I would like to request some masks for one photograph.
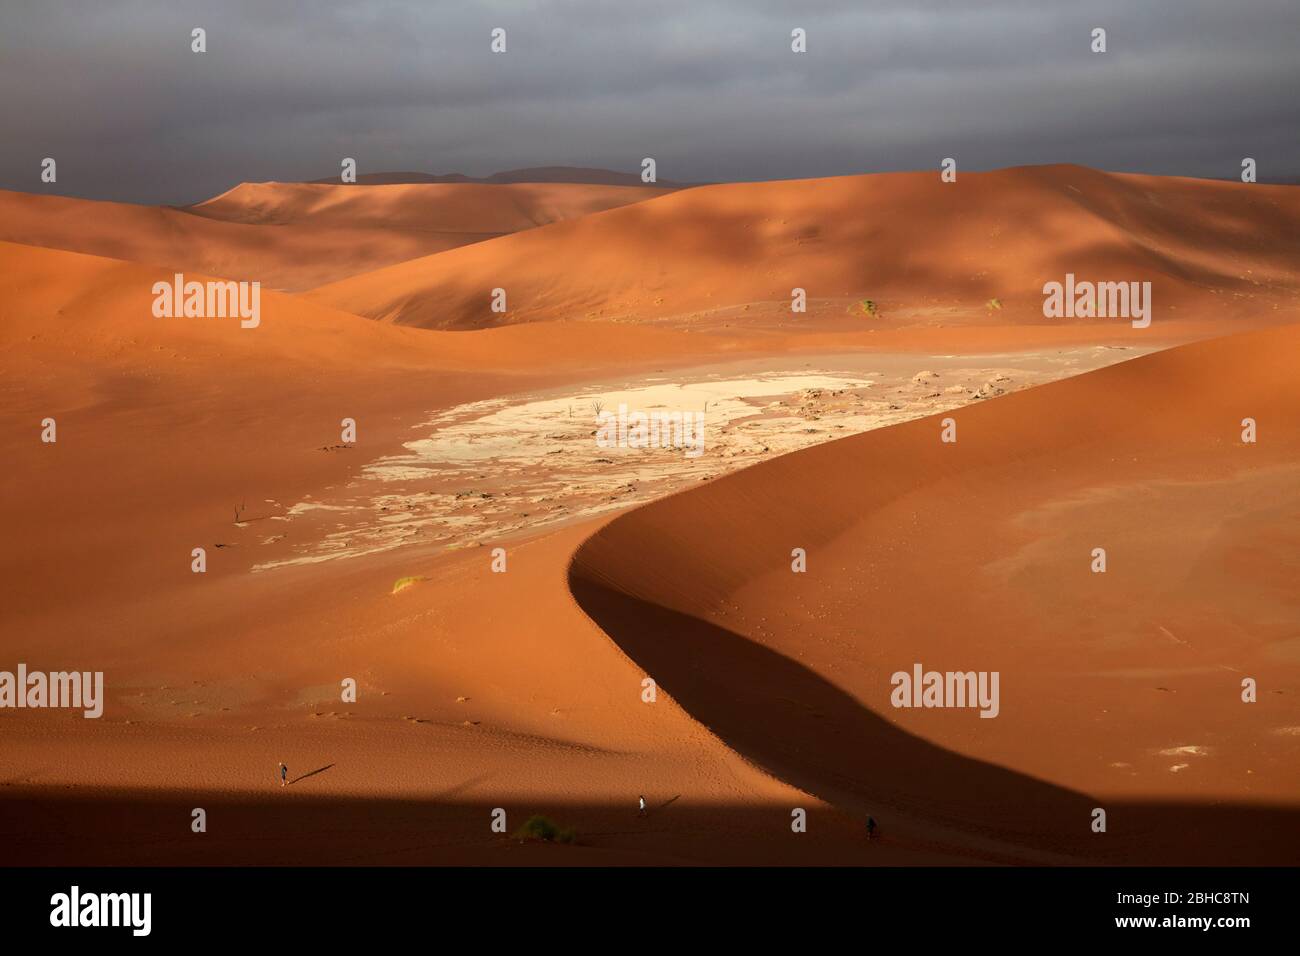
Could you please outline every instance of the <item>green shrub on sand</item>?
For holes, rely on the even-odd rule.
[[[571,828],[560,828],[546,817],[539,815],[533,815],[525,823],[516,834],[516,838],[523,840],[538,840],[544,842],[556,842],[566,844],[573,844],[576,840],[576,831]]]

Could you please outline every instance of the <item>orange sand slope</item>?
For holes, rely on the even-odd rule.
[[[301,370],[317,379],[327,373],[335,385],[398,369],[424,373],[434,369],[510,374],[515,389],[560,375],[572,381],[597,370],[650,368],[716,355],[739,355],[756,350],[729,337],[609,324],[547,323],[489,329],[473,336],[376,323],[295,295],[262,290],[260,324],[255,328],[241,328],[239,317],[154,317],[154,283],[173,281],[170,268],[0,241],[0,365],[7,372],[0,385],[14,391],[28,387],[55,397],[85,386],[89,378],[111,383],[126,375],[136,382],[182,378],[201,381],[232,403],[243,397],[231,383],[239,378],[279,392],[286,369]],[[824,349],[839,344],[865,348],[869,337],[814,335],[774,339],[777,348]],[[415,396],[403,396],[414,416],[429,411]],[[1065,333],[1044,338],[1046,344],[1070,344],[1077,338]],[[205,283],[211,276],[187,272],[186,279]],[[158,406],[174,403],[158,396]]]
[[[258,329],[232,319],[154,318],[151,289],[171,268],[0,241],[0,439],[13,458],[0,483],[9,548],[0,549],[6,592],[0,662],[106,671],[108,704],[102,721],[33,710],[5,713],[0,840],[17,862],[308,862],[1293,862],[1297,852],[1296,452],[1295,327],[1218,339],[958,411],[959,443],[941,446],[933,418],[790,455],[616,518],[509,541],[510,574],[493,574],[487,549],[447,551],[437,545],[250,574],[255,559],[291,553],[294,529],[272,517],[297,502],[328,506],[372,460],[401,448],[432,410],[512,394],[787,348],[1012,348],[1163,334],[1164,312],[1145,334],[1120,323],[1069,326],[1035,319],[1039,294],[1006,300],[997,329],[925,325],[972,319],[965,298],[995,280],[1089,261],[1157,268],[1188,295],[1177,308],[1214,325],[1295,316],[1293,203],[1285,191],[1056,169],[962,177],[971,215],[931,214],[933,258],[907,215],[887,228],[809,198],[854,189],[903,211],[908,176],[701,188],[416,260],[448,290],[458,267],[473,281],[516,288],[491,270],[505,263],[555,295],[533,318],[570,314],[563,301],[622,301],[632,319],[671,315],[678,286],[702,302],[786,282],[784,255],[844,277],[871,264],[919,305],[895,321],[887,296],[878,326],[756,336],[609,322],[528,322],[466,334],[369,321],[320,299],[264,291]],[[231,230],[232,260],[275,263],[292,231],[354,237],[404,214],[375,187],[238,189],[197,212],[145,210],[139,228],[71,199],[100,241],[168,252],[168,229]],[[889,708],[889,675],[920,661],[926,668],[1000,671],[1001,715]],[[577,826],[582,846],[526,848],[486,827],[492,806]],[[751,233],[776,210],[813,209],[839,252]],[[605,223],[666,221],[661,208],[683,212],[667,244]],[[504,186],[441,209],[449,222],[472,226]],[[359,312],[387,316],[385,269],[367,275]],[[207,806],[216,825],[199,841],[188,829],[191,807]],[[887,838],[867,847],[860,828],[866,811],[882,821]],[[809,834],[790,833],[790,807],[810,809]],[[790,198],[756,213],[746,207],[767,189]],[[653,707],[640,699],[646,672],[665,688]],[[358,705],[339,703],[342,676],[358,678]],[[356,446],[338,444],[342,417],[360,422]],[[1239,703],[1241,677],[1259,680],[1259,703]],[[1111,813],[1105,837],[1087,829],[1095,806]],[[1240,445],[1240,422],[1258,419],[1260,443]],[[791,548],[808,549],[808,574],[790,574]],[[299,776],[282,792],[272,774],[281,759]],[[44,416],[58,419],[58,444],[38,442]],[[1108,573],[1088,572],[1093,547],[1108,549]],[[192,547],[207,548],[208,572],[190,572]],[[652,802],[648,820],[630,811],[640,791]],[[464,328],[453,296],[444,325]],[[395,595],[395,579],[424,578]]]
[[[242,329],[238,318],[154,317],[153,283],[171,279],[166,269],[69,252],[0,242],[0,437],[13,466],[0,472],[0,494],[12,548],[0,550],[0,570],[9,584],[4,618],[19,650],[66,611],[74,616],[65,630],[69,639],[78,635],[75,614],[102,601],[131,598],[136,608],[148,608],[158,563],[189,552],[195,536],[220,543],[239,501],[275,498],[293,504],[354,472],[373,457],[397,452],[432,410],[528,390],[739,354],[733,343],[718,337],[611,325],[536,324],[491,330],[471,336],[376,323],[286,294],[262,292],[260,325]],[[346,452],[321,452],[338,442],[343,417],[359,422],[360,446]],[[60,438],[55,446],[37,441],[45,417],[57,420]],[[72,553],[86,562],[84,575],[69,566]]]
[[[373,185],[417,183],[478,183],[499,184],[522,183],[570,183],[611,186],[632,186],[661,190],[667,188],[684,188],[687,184],[661,179],[653,186],[648,186],[642,182],[639,171],[631,173],[608,169],[585,167],[550,166],[546,167],[531,167],[498,172],[485,177],[474,177],[459,173],[441,174],[396,171],[392,172],[362,173],[357,176],[357,183]],[[337,176],[313,181],[313,183],[336,184],[339,180]]]
[[[585,609],[665,691],[730,745],[785,780],[848,811],[888,817],[895,830],[917,835],[945,829],[990,853],[1131,862],[1294,862],[1300,850],[1300,656],[1295,631],[1300,595],[1300,380],[1295,373],[1300,325],[1183,346],[956,412],[957,443],[941,443],[941,423],[933,417],[833,442],[761,464],[618,517],[577,551],[570,584]],[[1000,714],[988,720],[969,709],[895,709],[890,676],[918,663],[927,670],[1000,672]],[[1241,442],[1242,418],[1258,421],[1258,444]],[[793,548],[807,549],[807,573],[791,573]],[[1091,833],[1092,810],[1108,810],[1107,833]],[[1242,680],[1258,682],[1258,702],[1242,702]],[[1092,573],[1093,548],[1107,551],[1106,573]]]
[[[808,318],[857,312],[857,300],[872,299],[880,310],[875,324],[985,321],[987,301],[1000,300],[999,320],[1045,323],[1042,285],[1073,271],[1081,281],[1152,281],[1156,323],[1197,310],[1224,320],[1295,309],[1300,297],[1300,191],[1291,188],[1106,173],[1075,166],[1046,166],[961,174],[956,183],[942,183],[937,173],[906,173],[698,187],[641,203],[354,276],[313,291],[311,297],[354,313],[426,327],[464,329],[558,318],[698,318],[721,309],[771,303],[788,317],[791,289],[804,287],[810,300]],[[490,291],[507,288],[509,313],[490,312]]]
[[[518,844],[482,825],[484,809],[505,805],[515,828],[532,812],[548,812],[581,829],[586,845],[557,862],[677,862],[683,858],[826,859],[828,838],[793,848],[754,843],[745,825],[788,830],[782,805],[805,798],[756,772],[672,704],[645,708],[635,667],[578,611],[564,585],[566,563],[587,529],[574,527],[543,541],[511,542],[511,574],[491,574],[485,553],[413,548],[398,555],[250,576],[251,544],[286,531],[267,517],[271,502],[323,501],[372,455],[393,451],[430,409],[530,387],[612,357],[625,369],[622,329],[595,329],[579,342],[539,340],[540,325],[467,336],[383,325],[269,292],[263,298],[262,326],[243,331],[234,320],[155,319],[148,309],[156,268],[59,251],[0,243],[0,436],[16,460],[0,477],[9,547],[0,552],[0,572],[8,583],[0,648],[4,659],[52,669],[66,663],[107,673],[108,702],[101,722],[45,711],[4,712],[5,772],[0,782],[0,836],[12,860],[32,862],[517,862]],[[173,825],[175,807],[199,799],[222,821],[201,844]],[[673,815],[628,827],[628,803],[643,790],[660,806],[682,797]],[[632,341],[658,347],[706,338],[634,328]],[[338,449],[339,418],[355,414],[362,436],[354,449]],[[282,758],[303,778],[282,793],[267,775]],[[342,674],[357,676],[361,707],[340,705],[337,688]],[[44,415],[58,419],[59,441],[49,446],[34,440]],[[205,575],[190,572],[190,549],[199,544],[211,556]],[[393,596],[393,580],[414,573],[428,579]]]
[[[139,515],[156,513],[158,499],[182,508],[186,491],[249,488],[295,475],[321,480],[321,447],[337,442],[343,416],[360,421],[367,449],[395,451],[431,409],[569,381],[616,366],[625,371],[683,361],[687,345],[701,353],[725,350],[726,342],[654,329],[587,328],[582,337],[544,326],[510,328],[469,336],[379,324],[280,293],[262,292],[260,325],[242,329],[239,318],[154,317],[153,283],[171,279],[165,269],[87,255],[0,242],[0,434],[15,466],[0,473],[10,535],[25,546],[7,551],[1,566],[33,584],[6,603],[7,616],[39,615],[51,605],[49,569],[64,562],[51,522],[103,538],[105,566],[120,570],[124,564],[107,556],[127,543],[151,553],[156,529]],[[105,577],[98,572],[81,581],[63,577],[69,602],[85,601]],[[31,440],[45,417],[55,417],[63,436],[56,447]],[[121,535],[112,530],[113,501],[139,507]],[[324,468],[330,475],[360,464],[349,459]],[[637,356],[626,360],[618,349],[631,346]],[[80,487],[88,473],[97,476],[89,489]],[[226,504],[210,518],[229,516]]]
[[[660,195],[663,189],[571,184],[507,185],[454,184],[375,186],[261,183],[242,185],[190,209],[161,208],[0,191],[0,239],[121,259],[236,279],[258,280],[275,289],[298,290],[464,245]]]

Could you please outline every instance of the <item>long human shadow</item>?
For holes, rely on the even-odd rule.
[[[308,778],[324,772],[335,766],[335,763],[330,764],[309,772],[303,774],[288,782],[290,786]]]
[[[1293,861],[1300,846],[1300,814],[1291,808],[1107,801],[945,749],[901,730],[813,671],[779,653],[714,624],[635,597],[596,579],[599,572],[583,566],[581,550],[570,570],[570,588],[580,606],[661,688],[734,750],[781,779],[863,819],[869,813],[894,833],[910,831],[913,841],[958,850],[990,862],[1093,863],[1261,863]],[[1092,832],[1093,809],[1106,810],[1106,833]]]

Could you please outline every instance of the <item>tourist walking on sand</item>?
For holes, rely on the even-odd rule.
[[[874,839],[877,826],[876,822],[873,817],[868,816],[866,824],[867,836],[869,840]]]
[[[639,795],[639,817],[646,817],[646,801],[644,795]]]
[[[287,778],[287,767],[282,761],[279,766],[280,772],[281,785],[282,787],[286,786]]]

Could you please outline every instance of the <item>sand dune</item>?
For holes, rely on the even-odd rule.
[[[906,173],[698,187],[642,203],[390,267],[327,285],[311,293],[313,298],[354,313],[424,327],[466,329],[558,318],[748,323],[768,314],[790,323],[790,290],[804,287],[810,301],[804,324],[831,317],[887,329],[910,325],[1060,322],[1042,318],[1042,285],[1074,271],[1082,280],[1152,281],[1156,323],[1200,315],[1228,323],[1295,309],[1300,291],[1300,191],[1279,187],[1105,173],[1077,166],[1048,166],[968,174],[947,185],[934,173]],[[508,291],[508,314],[490,312],[490,291],[500,286]],[[878,316],[861,313],[863,298],[877,303]]]
[[[566,183],[613,186],[632,186],[656,189],[683,188],[685,184],[664,180],[648,187],[642,181],[639,172],[623,172],[606,169],[585,167],[550,166],[546,167],[531,167],[498,172],[485,177],[474,177],[459,173],[441,174],[397,171],[359,174],[356,181],[360,184],[375,185],[417,183],[478,183],[499,184],[522,183]],[[314,181],[314,183],[338,184],[338,176]]]
[[[1284,806],[1295,799],[1297,741],[1284,730],[1300,723],[1300,659],[1294,633],[1300,565],[1300,387],[1291,358],[1300,346],[1300,325],[1184,346],[954,412],[959,441],[944,445],[937,416],[798,451],[622,515],[578,549],[570,582],[585,610],[679,703],[734,747],[786,781],[853,813],[873,812],[920,839],[944,830],[987,854],[1157,863],[1293,860],[1300,847],[1300,812],[1251,816],[1228,805]],[[994,720],[965,709],[895,709],[890,676],[917,663],[938,671],[999,671],[1002,709]],[[1093,807],[1110,808],[1108,833],[1089,831]],[[1257,445],[1239,440],[1245,416],[1260,423]],[[791,549],[807,549],[807,573],[791,573]],[[1258,681],[1259,702],[1241,702],[1244,677]],[[1092,573],[1092,548],[1108,551],[1108,571]]]
[[[535,326],[469,337],[382,325],[267,292],[260,327],[245,331],[230,319],[154,319],[148,306],[156,268],[54,250],[0,243],[0,436],[13,459],[0,478],[7,542],[0,561],[6,592],[0,651],[6,664],[105,670],[109,699],[101,722],[30,710],[5,712],[5,768],[0,783],[0,833],[14,862],[512,862],[514,842],[477,824],[485,803],[510,809],[513,830],[532,812],[547,812],[595,837],[559,862],[668,862],[747,853],[760,862],[829,852],[826,839],[785,850],[750,846],[743,822],[772,815],[763,799],[805,799],[745,764],[679,709],[665,703],[647,720],[635,669],[576,608],[563,585],[568,557],[591,528],[575,526],[542,540],[510,541],[512,574],[491,574],[486,550],[449,552],[434,544],[352,565],[321,565],[250,575],[254,562],[293,545],[296,531],[274,519],[290,504],[312,498],[327,505],[369,458],[396,452],[428,410],[588,375],[604,361],[624,371],[621,331],[547,343]],[[163,806],[199,799],[227,810],[209,845],[179,839]],[[687,794],[677,825],[712,830],[702,842],[689,830],[663,839],[663,818],[629,827],[637,791],[663,804]],[[294,768],[297,811],[262,801],[281,759]],[[667,356],[688,337],[638,329],[645,354]],[[341,705],[337,685],[345,673],[361,682],[361,707]],[[360,422],[356,447],[338,447],[341,416]],[[57,418],[58,443],[46,446],[37,439],[44,416]],[[207,572],[190,571],[194,546],[207,549]],[[424,579],[395,597],[392,582],[406,574]],[[372,817],[384,805],[394,814],[380,836]],[[292,835],[287,843],[255,838],[269,827]],[[539,680],[554,661],[563,672]]]
[[[242,185],[188,209],[162,208],[0,191],[0,240],[66,250],[237,279],[259,280],[272,289],[299,290],[396,263],[658,195],[664,190],[612,186],[443,184],[362,187],[356,186],[263,183]]]
[[[948,369],[1067,368],[1074,346],[1158,346],[1179,318],[1147,330],[1035,320],[1036,296],[988,290],[1089,264],[1163,274],[1200,330],[1295,319],[1294,203],[1284,190],[1100,175],[1074,168],[963,176],[963,194],[932,194],[929,179],[901,176],[697,189],[595,212],[640,188],[243,186],[187,212],[0,194],[5,226],[29,244],[0,241],[0,436],[13,461],[0,475],[5,527],[3,663],[105,670],[109,697],[102,722],[28,710],[6,713],[0,837],[16,862],[619,863],[1253,862],[1294,859],[1298,671],[1293,637],[1297,435],[1296,326],[1211,341],[956,410],[959,444],[941,447],[933,417],[793,453],[610,518],[577,508],[573,520],[542,522],[552,491],[513,495],[551,474],[570,492],[593,476],[555,450],[592,451],[566,402],[628,393],[655,405],[686,369],[737,361],[809,375],[821,354],[897,350],[879,383],[882,421],[920,401],[959,401],[912,377],[913,357]],[[435,535],[350,561],[297,563],[317,532],[340,535],[340,504],[370,492],[364,476],[409,454],[441,411],[469,424],[438,434],[468,454],[442,490],[463,504],[497,480],[501,535],[451,548]],[[152,316],[152,285],[176,269],[267,269],[297,281],[392,254],[434,218],[462,237],[478,225],[529,230],[372,272],[310,296],[263,291],[261,322]],[[1001,716],[888,709],[888,675],[919,660],[929,667],[1001,670]],[[577,826],[583,843],[539,856],[483,825],[494,806]],[[782,294],[791,270],[845,285],[847,301],[816,291],[806,326],[746,312],[747,296]],[[470,288],[508,285],[517,323],[475,331]],[[600,485],[646,477],[607,462],[582,494],[616,509],[643,494]],[[471,446],[494,426],[517,462],[474,464]],[[835,427],[833,409],[808,400],[798,406],[798,430]],[[880,287],[883,312],[872,328],[846,309]],[[197,843],[184,824],[201,803],[222,823]],[[883,821],[888,839],[866,848],[860,828],[866,811]],[[1111,833],[1094,839],[1087,815],[1099,803],[1111,811]],[[1260,704],[1238,704],[1241,675],[1260,680]],[[737,421],[731,451],[769,439]],[[510,574],[492,573],[488,544],[509,549]],[[793,806],[810,809],[807,838],[789,832]],[[1244,416],[1260,421],[1258,445],[1236,441]],[[1094,546],[1109,548],[1107,575],[1086,571]],[[340,677],[359,680],[358,704],[339,703]],[[808,574],[789,573],[790,548],[808,548]],[[281,794],[272,774],[284,758],[297,782]],[[647,672],[664,687],[653,707],[640,698]],[[58,444],[38,441],[43,417],[58,419]],[[340,444],[342,417],[359,421],[360,441]],[[840,393],[846,416],[874,398]],[[190,571],[194,546],[207,548],[208,571]],[[631,809],[643,791],[655,812],[643,821]],[[422,329],[361,318],[428,319]],[[401,523],[374,501],[377,526]]]
[[[8,534],[23,545],[6,551],[0,566],[11,586],[5,619],[15,627],[53,619],[51,605],[84,610],[102,601],[147,601],[152,567],[184,545],[188,520],[214,541],[228,530],[232,508],[244,500],[300,502],[382,456],[398,453],[431,411],[527,390],[670,368],[712,357],[744,354],[726,339],[648,328],[536,325],[504,328],[473,336],[373,323],[284,293],[262,292],[260,325],[243,329],[238,318],[157,318],[152,313],[154,282],[171,278],[165,269],[64,251],[0,242],[0,433],[14,466],[0,473]],[[357,420],[362,438],[357,450],[335,449],[344,416]],[[52,447],[39,442],[40,422],[55,417],[61,440]],[[245,571],[278,555],[250,549],[239,565]],[[67,541],[83,542],[70,555]]]
[[[634,189],[618,186],[577,186],[570,184],[513,184],[507,185],[463,184],[401,185],[354,188],[349,186],[282,183],[244,183],[217,197],[187,208],[188,213],[223,221],[281,226],[295,224],[340,228],[355,226],[388,227],[397,232],[422,232],[489,237],[542,226],[666,194],[668,190],[651,187]]]

